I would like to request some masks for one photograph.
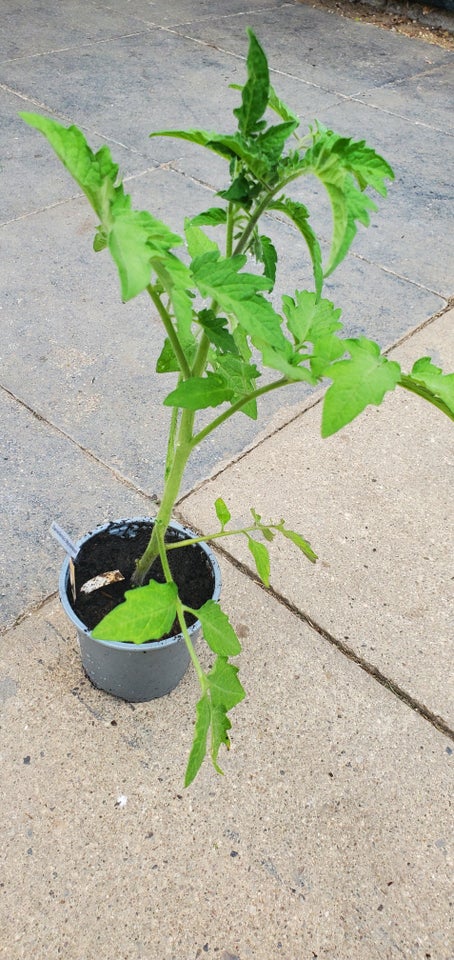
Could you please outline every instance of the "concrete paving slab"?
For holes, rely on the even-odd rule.
[[[452,660],[452,424],[434,408],[402,391],[389,395],[381,409],[373,408],[335,437],[322,441],[320,437],[320,407],[313,407],[184,500],[181,507],[187,520],[203,531],[212,525],[214,499],[222,495],[230,508],[235,526],[243,525],[250,505],[266,519],[285,517],[289,525],[307,537],[321,558],[315,567],[300,558],[286,541],[272,544],[272,587],[349,649],[406,690],[414,698],[450,724],[454,723],[451,664]],[[430,355],[448,370],[454,369],[453,310],[413,335],[393,356],[405,356],[407,367],[419,356]],[[248,549],[239,537],[227,542],[229,553],[250,568]]]
[[[115,11],[111,8],[102,10],[97,3],[88,0],[82,5],[76,0],[68,0],[57,7],[48,0],[43,0],[33,10],[33,16],[26,16],[20,4],[9,5],[4,9],[2,19],[2,32],[0,44],[0,62],[10,60],[39,56],[63,45],[67,48],[99,43],[131,32],[138,29],[137,21],[127,16],[128,5],[123,4],[121,9]],[[140,30],[144,32],[145,25],[141,23]]]
[[[55,601],[3,638],[0,679],[3,703],[2,794],[3,883],[1,903],[2,939],[0,954],[5,960],[98,958],[102,960],[195,960],[206,955],[221,960],[293,960],[318,956],[319,960],[426,960],[451,960],[449,894],[452,873],[450,815],[452,749],[450,741],[238,572],[223,563],[224,603],[245,637],[240,671],[250,695],[235,713],[232,750],[224,761],[225,778],[217,777],[207,765],[188,792],[181,785],[192,729],[197,684],[191,672],[170,696],[150,704],[129,705],[94,690],[81,673],[74,638]]]
[[[273,10],[245,12],[244,17],[212,19],[194,22],[174,29],[194,39],[212,44],[225,51],[245,56],[247,49],[246,27],[251,26],[264,46],[273,69],[314,83],[326,90],[348,96],[356,95],[361,89],[379,86],[397,78],[412,76],[432,65],[448,64],[451,59],[450,52],[423,42],[415,43],[409,39],[371,25],[336,16],[329,12],[302,4],[291,4],[281,7],[278,17]]]
[[[205,19],[220,15],[227,17],[242,15],[245,10],[261,11],[268,8],[279,9],[284,5],[282,0],[246,0],[229,0],[227,5],[224,0],[173,0],[171,5],[153,0],[134,0],[134,4],[129,4],[128,15],[133,16],[147,23],[158,24],[169,27],[174,25],[193,21],[194,18]],[[99,6],[118,11],[124,10],[124,0],[100,0]]]
[[[363,91],[357,96],[365,103],[376,106],[399,116],[443,133],[453,133],[452,106],[452,93],[454,81],[453,73],[454,69],[453,63],[448,63],[429,69],[414,76],[401,79],[370,90]]]
[[[153,502],[119,481],[110,470],[95,462],[47,424],[42,423],[20,404],[12,400],[4,391],[0,391],[0,414],[2,429],[2,449],[0,459],[0,628],[13,623],[24,610],[41,601],[57,589],[59,568],[65,556],[50,534],[50,525],[54,519],[66,529],[75,540],[106,519],[148,515],[156,511]]]

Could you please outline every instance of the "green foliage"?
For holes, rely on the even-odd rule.
[[[382,354],[379,346],[367,338],[343,339],[339,310],[323,296],[323,282],[347,254],[360,225],[366,227],[376,206],[370,192],[384,198],[394,175],[390,165],[364,141],[339,135],[316,121],[303,131],[296,113],[281,100],[270,83],[267,57],[252,30],[248,30],[247,74],[234,115],[236,131],[221,132],[200,129],[159,131],[150,135],[180,138],[214,152],[226,161],[226,181],[213,206],[185,221],[183,238],[147,211],[135,210],[119,179],[119,169],[106,146],[94,153],[81,131],[36,114],[22,113],[24,120],[44,135],[93,208],[97,218],[93,249],[109,251],[118,272],[123,301],[146,292],[163,325],[163,346],[155,365],[158,373],[173,378],[165,402],[171,412],[163,494],[150,543],[138,563],[124,601],[93,630],[94,637],[140,643],[161,637],[178,618],[201,686],[192,747],[186,773],[186,785],[193,781],[208,750],[217,771],[220,746],[229,747],[230,711],[245,697],[236,666],[228,662],[241,648],[232,626],[218,605],[209,600],[196,614],[201,622],[206,642],[216,657],[214,666],[205,674],[198,661],[183,616],[191,609],[183,606],[167,565],[167,551],[187,545],[187,541],[165,545],[164,535],[178,497],[187,461],[199,444],[238,411],[257,418],[259,397],[299,381],[329,385],[323,402],[322,435],[329,436],[349,423],[370,404],[377,405],[396,385],[417,394],[454,419],[454,374],[445,375],[428,357],[417,361],[409,375]],[[282,521],[266,522],[252,509],[252,523],[232,530],[230,509],[218,498],[214,509],[221,529],[202,538],[212,540],[235,535],[244,536],[263,585],[270,585],[270,546],[277,535],[290,542],[312,563],[317,557],[308,541]],[[269,298],[279,273],[278,254],[273,238],[273,220],[284,218],[302,241],[312,268],[313,284],[284,297],[279,306]],[[312,225],[310,210],[290,193],[293,181],[314,175],[325,189],[332,209],[332,233],[328,256]],[[140,586],[158,553],[168,582]],[[196,432],[196,412],[216,408],[212,419]],[[262,273],[247,268],[248,257],[256,260]],[[213,229],[223,242],[216,242],[210,234]]]
[[[125,601],[109,612],[91,633],[96,639],[121,642],[129,642],[140,644],[153,640],[158,640],[171,629],[176,615],[177,589],[173,582],[162,584],[151,580],[148,585],[133,590],[125,591]]]

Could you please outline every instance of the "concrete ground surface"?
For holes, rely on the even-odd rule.
[[[348,135],[366,137],[395,167],[396,182],[327,289],[352,333],[374,336],[406,366],[421,354],[454,368],[452,204],[452,54],[448,50],[295,2],[267,0],[84,0],[33,4],[3,0],[0,37],[1,287],[0,415],[2,427],[0,624],[2,867],[0,882],[0,957],[10,960],[276,960],[454,960],[452,821],[454,727],[452,669],[452,424],[417,398],[396,393],[328,442],[319,440],[320,397],[296,390],[265,405],[258,423],[240,420],[197,454],[186,478],[178,516],[199,529],[212,525],[214,497],[224,496],[236,521],[253,506],[268,519],[285,519],[310,539],[320,558],[314,569],[286,544],[273,545],[271,592],[257,584],[240,541],[219,552],[223,577],[223,603],[244,641],[239,666],[248,697],[234,712],[231,753],[221,758],[226,776],[218,778],[207,763],[189,791],[182,788],[198,691],[192,671],[169,697],[147,704],[128,705],[94,689],[81,671],[76,639],[55,595],[61,553],[48,532],[55,519],[76,539],[107,518],[153,513],[161,482],[165,379],[149,382],[162,339],[143,299],[123,307],[111,263],[90,251],[94,224],[85,203],[39,136],[21,123],[17,112],[36,109],[82,126],[94,146],[109,142],[135,200],[181,230],[184,215],[205,208],[224,181],[223,166],[187,143],[147,139],[153,128],[196,126],[229,130],[236,95],[227,84],[243,82],[247,25],[254,28],[269,55],[273,85],[298,113]],[[269,223],[284,259],[280,283],[289,293],[309,280],[307,259],[291,230],[277,220]],[[329,238],[329,213],[311,184],[304,195],[325,243]]]

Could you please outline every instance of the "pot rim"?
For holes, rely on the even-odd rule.
[[[93,637],[90,631],[75,613],[68,599],[70,557],[67,554],[61,568],[59,579],[59,596],[65,613],[77,629],[89,637],[93,642],[107,648],[139,653],[152,648],[163,648],[181,642],[184,638],[181,632],[165,639],[138,644],[115,641],[101,640]],[[155,518],[141,516],[108,521],[95,528],[75,543],[78,550],[87,542],[95,536],[113,526],[121,527],[127,525],[137,523],[153,523]],[[204,540],[197,544],[207,556],[212,567],[214,582],[212,600],[219,601],[221,589],[221,573],[217,559],[212,549]],[[169,526],[191,537],[195,537],[199,535],[187,527],[172,519]],[[196,620],[188,629],[190,637],[201,628],[200,620]]]

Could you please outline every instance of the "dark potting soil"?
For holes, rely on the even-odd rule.
[[[68,595],[69,602],[80,619],[91,631],[105,615],[124,600],[125,591],[131,589],[130,579],[135,569],[135,562],[143,553],[148,543],[152,530],[152,522],[147,520],[124,523],[112,523],[109,528],[95,535],[81,547],[75,561],[76,602]],[[208,558],[199,544],[168,551],[169,565],[183,603],[195,609],[200,608],[213,594],[214,578]],[[124,580],[113,583],[87,594],[80,592],[83,584],[94,577],[117,569],[124,575]],[[145,583],[152,579],[162,583],[165,579],[160,559],[154,562]],[[187,535],[177,530],[170,529],[166,536],[166,543],[187,539]],[[181,633],[177,620],[166,637]],[[195,622],[195,618],[187,614],[188,627]]]

